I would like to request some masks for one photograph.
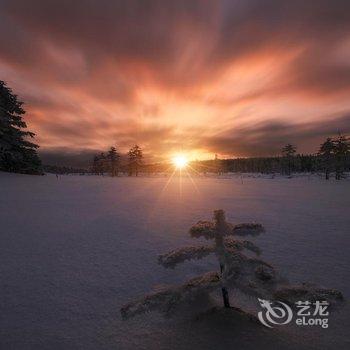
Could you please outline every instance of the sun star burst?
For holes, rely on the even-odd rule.
[[[184,155],[177,155],[173,157],[172,161],[176,168],[181,169],[185,168],[188,164],[188,160],[186,156]]]

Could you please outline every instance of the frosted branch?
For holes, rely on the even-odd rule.
[[[163,290],[149,294],[142,298],[131,302],[123,306],[120,311],[123,319],[127,319],[137,315],[152,311],[159,311],[165,313],[169,313],[171,310],[182,302],[191,298],[199,294],[211,292],[220,286],[220,276],[215,272],[209,272],[207,273],[192,279],[180,286],[171,286]]]
[[[177,264],[182,263],[187,260],[197,260],[201,259],[214,252],[214,246],[190,246],[188,247],[184,247],[159,256],[158,259],[159,264],[167,268],[174,268]]]
[[[243,223],[241,224],[233,225],[231,232],[232,235],[243,236],[250,235],[254,236],[258,235],[263,232],[264,232],[264,229],[262,225],[257,223]]]
[[[275,282],[276,281],[274,268],[269,264],[260,259],[250,258],[238,252],[226,256],[225,271],[223,277],[226,281],[245,293],[253,295],[264,295],[271,292]]]
[[[225,238],[224,243],[225,247],[230,251],[230,250],[234,252],[238,251],[242,251],[244,249],[250,250],[251,251],[258,255],[260,255],[261,251],[260,248],[253,243],[245,240],[243,241],[236,240],[230,237],[226,237],[228,238]]]
[[[207,239],[211,239],[215,238],[215,236],[216,232],[214,223],[209,221],[199,221],[199,222],[191,227],[189,232],[192,237],[196,238],[203,237]]]
[[[318,300],[322,301],[327,301],[330,303],[343,300],[343,296],[341,292],[335,289],[328,289],[318,288],[314,286],[307,284],[301,284],[303,285],[291,286],[282,288],[278,290],[274,293],[274,298],[277,300],[283,301],[290,304],[293,304],[298,301],[309,301],[314,302]]]

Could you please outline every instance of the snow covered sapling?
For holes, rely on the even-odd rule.
[[[250,241],[235,239],[231,236],[257,235],[264,231],[263,225],[255,223],[245,223],[236,225],[226,222],[224,210],[214,210],[214,221],[200,221],[189,229],[190,235],[195,238],[203,237],[208,240],[214,240],[214,244],[184,247],[159,256],[158,262],[166,268],[173,268],[177,265],[187,260],[201,259],[211,254],[215,254],[219,262],[220,272],[209,272],[194,278],[180,286],[165,287],[142,298],[124,305],[121,309],[121,314],[124,319],[149,311],[158,310],[167,314],[182,302],[187,300],[194,299],[201,295],[210,293],[221,287],[224,307],[231,308],[228,291],[230,287],[236,288],[249,295],[272,298],[279,297],[286,301],[293,301],[296,296],[300,296],[301,300],[305,297],[319,298],[319,300],[342,299],[341,293],[335,290],[322,289],[304,284],[300,286],[285,286],[281,289],[276,289],[276,285],[280,282],[276,275],[274,268],[269,264],[257,258],[246,255],[242,251],[248,250],[255,254],[260,256],[260,249]],[[233,309],[242,311],[235,306]]]
[[[189,230],[192,237],[197,238],[203,237],[208,240],[214,240],[214,245],[209,246],[205,245],[193,247],[184,247],[166,254],[159,256],[159,263],[167,268],[174,268],[178,263],[182,263],[186,260],[196,259],[200,259],[214,252],[219,262],[220,270],[220,277],[223,301],[224,307],[230,307],[229,295],[226,284],[227,277],[231,274],[232,262],[232,257],[240,251],[244,249],[250,250],[256,254],[260,254],[259,248],[251,242],[246,240],[242,241],[234,240],[229,236],[240,235],[256,235],[263,231],[263,225],[254,223],[234,225],[226,222],[224,210],[216,210],[214,213],[214,222],[204,221],[200,221]],[[261,267],[266,263],[261,262]],[[271,266],[266,264],[269,269]]]
[[[232,236],[257,235],[264,231],[261,224],[251,223],[247,223],[235,225],[228,223],[225,218],[225,214],[223,210],[215,210],[213,221],[200,221],[192,227],[189,232],[192,237],[197,238],[203,237],[208,240],[214,240],[214,244],[197,246],[184,247],[159,256],[158,262],[166,268],[173,268],[178,264],[188,260],[197,259],[201,259],[211,254],[215,254],[219,262],[220,272],[209,272],[201,276],[192,279],[181,286],[164,288],[141,299],[130,303],[122,307],[121,312],[123,317],[127,318],[150,310],[157,309],[166,313],[170,312],[180,302],[205,293],[209,293],[221,287],[224,306],[228,308],[230,304],[228,289],[228,283],[234,279],[245,288],[249,288],[249,285],[245,281],[248,275],[254,274],[264,283],[274,276],[274,272],[272,266],[258,259],[246,257],[242,252],[243,249],[249,250],[258,255],[260,254],[259,248],[250,241],[233,239]],[[258,288],[251,283],[250,288]]]

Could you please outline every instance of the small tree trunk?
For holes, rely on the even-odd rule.
[[[230,305],[228,293],[227,289],[224,287],[222,287],[222,290],[223,300],[225,308],[230,308]]]
[[[222,292],[224,307],[226,308],[230,308],[230,305],[228,292],[225,286],[222,286]],[[221,275],[222,277],[224,267],[221,263],[220,266]]]
[[[223,240],[223,236],[225,228],[225,218],[223,214],[222,213],[221,217],[216,218],[216,228],[217,232],[215,236],[215,242],[216,254],[220,263],[220,275],[222,292],[224,307],[226,308],[230,308],[229,296],[226,287],[223,282],[223,275],[225,267],[225,258],[224,260],[225,252],[225,248]]]

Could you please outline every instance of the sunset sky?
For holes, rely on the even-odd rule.
[[[26,103],[28,127],[37,134],[36,140],[41,146],[41,152],[50,154],[89,153],[115,145],[123,152],[137,142],[151,159],[164,159],[180,150],[188,152],[192,158],[212,158],[216,152],[220,157],[275,155],[284,143],[296,143],[299,152],[315,152],[321,140],[338,132],[350,133],[350,0],[289,1],[250,0],[204,1],[178,0],[140,1],[65,1],[32,1],[0,0],[0,80],[4,80]]]

